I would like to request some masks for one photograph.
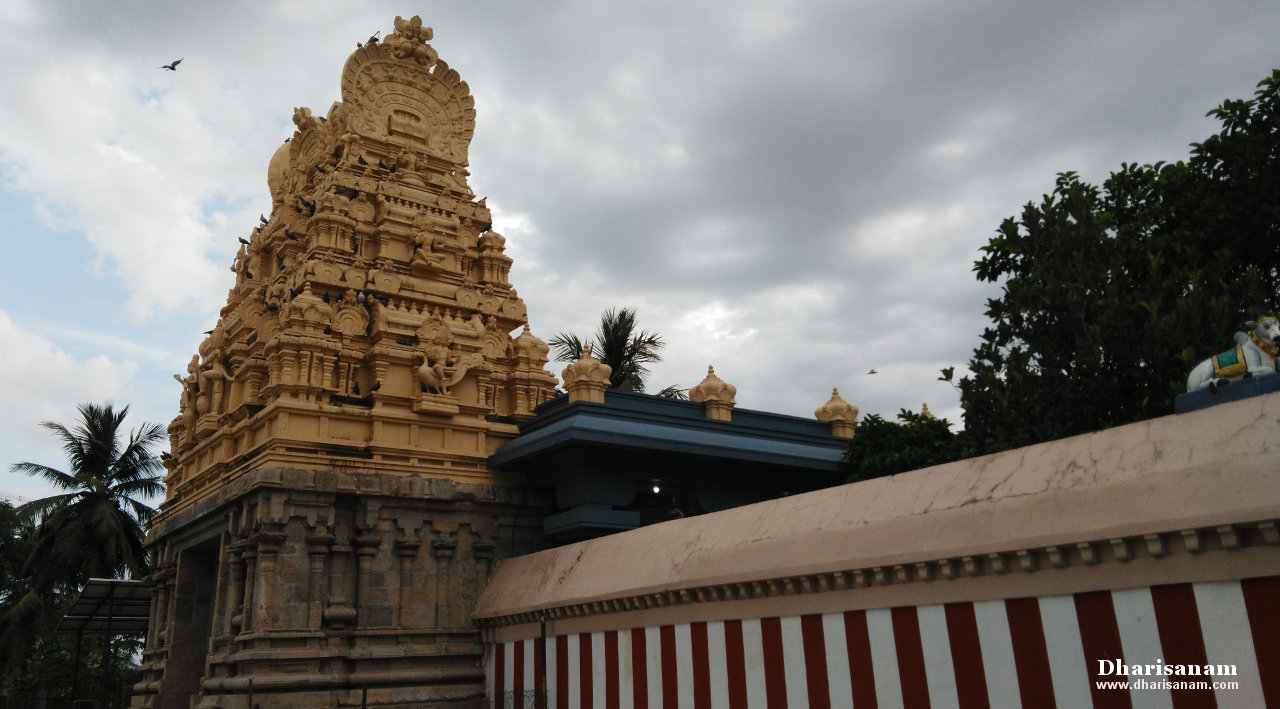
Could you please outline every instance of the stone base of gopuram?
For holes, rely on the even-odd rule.
[[[224,485],[217,494],[158,522],[151,535],[155,558],[153,618],[142,665],[143,680],[135,686],[131,707],[243,709],[252,706],[288,708],[484,706],[483,645],[470,615],[493,565],[502,559],[535,551],[541,538],[541,521],[547,502],[528,490],[412,476],[269,468],[250,471]]]

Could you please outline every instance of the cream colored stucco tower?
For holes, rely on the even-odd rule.
[[[541,501],[519,486],[519,479],[487,469],[486,458],[517,431],[515,423],[553,395],[556,379],[545,370],[548,347],[528,330],[525,306],[509,283],[504,238],[491,229],[491,213],[468,187],[467,154],[476,116],[468,87],[428,44],[432,32],[416,18],[395,20],[395,32],[355,50],[341,72],[341,98],[322,119],[303,107],[293,113],[297,130],[269,162],[272,209],[244,240],[235,261],[236,280],[220,318],[182,378],[181,415],[169,426],[168,494],[148,540],[154,563],[152,619],[132,707],[246,707],[250,698],[263,707],[482,706],[483,681],[479,635],[471,624],[471,608],[496,560],[532,551],[539,539]]]

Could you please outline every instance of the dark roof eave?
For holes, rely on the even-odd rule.
[[[501,469],[518,469],[543,456],[572,446],[606,447],[638,452],[685,455],[729,461],[813,468],[819,470],[835,471],[839,469],[846,441],[835,437],[825,440],[813,435],[812,441],[798,441],[795,437],[769,438],[761,436],[760,431],[733,427],[731,422],[711,422],[711,426],[690,426],[687,421],[666,422],[652,417],[621,416],[607,406],[590,405],[561,412],[503,445],[489,460],[491,466]]]

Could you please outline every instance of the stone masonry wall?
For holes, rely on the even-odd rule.
[[[479,705],[483,696],[482,643],[470,616],[494,561],[532,551],[540,538],[541,500],[513,489],[395,476],[350,475],[331,471],[259,470],[225,489],[209,509],[193,509],[190,515],[167,519],[157,533],[156,613],[143,663],[144,680],[136,686],[132,707],[244,707],[251,691],[257,704],[276,707],[331,707],[354,706],[414,707]],[[202,597],[212,602],[201,609],[194,606]]]

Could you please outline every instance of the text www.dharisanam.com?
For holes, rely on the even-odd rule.
[[[1198,681],[1179,681],[1134,679],[1125,681],[1095,681],[1097,689],[1110,690],[1231,690],[1239,689],[1239,683],[1232,681],[1220,682]]]

